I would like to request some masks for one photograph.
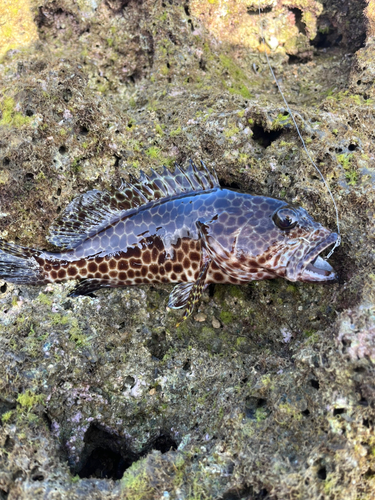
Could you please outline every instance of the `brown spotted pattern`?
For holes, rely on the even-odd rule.
[[[12,281],[35,284],[66,281],[72,279],[79,280],[78,286],[73,290],[72,295],[86,294],[100,288],[153,283],[195,283],[192,287],[177,287],[171,295],[170,307],[181,307],[185,302],[191,309],[208,283],[242,283],[252,280],[261,280],[280,276],[292,281],[323,281],[334,279],[335,274],[328,264],[323,265],[319,253],[337,240],[337,236],[313,220],[304,209],[289,205],[284,201],[262,196],[256,196],[220,188],[215,177],[204,167],[201,171],[192,163],[186,172],[176,167],[174,174],[165,169],[163,176],[152,172],[151,177],[142,173],[139,180],[133,180],[133,184],[124,183],[119,191],[112,193],[91,191],[73,201],[51,228],[50,241],[60,246],[61,252],[44,252],[25,249],[0,242],[0,275]],[[27,275],[27,266],[33,266],[33,272]],[[25,269],[16,274],[22,264]]]
[[[252,196],[225,189],[216,188],[207,192],[193,193],[174,199],[164,200],[125,216],[97,234],[87,238],[76,248],[59,253],[42,253],[37,258],[45,273],[46,281],[58,282],[70,279],[86,280],[77,288],[76,293],[87,293],[101,287],[116,287],[136,284],[194,282],[202,265],[203,251],[211,258],[206,283],[238,283],[282,276],[294,280],[299,262],[303,262],[303,257],[322,242],[325,248],[328,237],[333,243],[334,235],[310,219],[302,208],[294,209],[304,223],[288,231],[278,229],[271,217],[278,209],[287,206],[285,202],[260,196]]]

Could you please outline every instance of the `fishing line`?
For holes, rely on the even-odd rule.
[[[278,89],[278,90],[282,97],[289,114],[293,121],[295,127],[304,149],[309,159],[322,180],[332,200],[334,206],[336,217],[336,221],[338,237],[333,247],[325,259],[326,261],[332,255],[336,248],[340,245],[341,241],[340,225],[339,220],[338,208],[332,193],[322,173],[313,160],[309,153],[304,140],[301,134],[298,126],[296,122],[295,117],[291,110],[285,97],[277,80],[269,60],[268,54],[266,49],[264,51],[269,69]],[[263,29],[263,24],[262,22],[260,0],[258,6],[260,23],[261,37],[262,43],[266,46]]]

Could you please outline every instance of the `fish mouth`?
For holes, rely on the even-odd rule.
[[[334,270],[330,264],[325,260],[318,255],[314,260],[307,265],[303,272],[302,279],[305,281],[321,281],[332,280],[336,278],[336,274]]]
[[[314,248],[310,249],[309,246],[306,250],[306,254],[302,258],[298,259],[296,252],[286,268],[286,278],[291,281],[314,282],[318,282],[335,280],[337,277],[336,273],[330,264],[319,255],[330,246],[336,242],[338,238],[338,234],[334,233],[330,233],[326,238],[321,239],[319,243]]]
[[[337,274],[329,263],[320,256],[321,253],[338,240],[338,233],[331,233],[327,238],[322,241],[305,256],[302,263],[297,267],[298,281],[329,281],[337,278]]]

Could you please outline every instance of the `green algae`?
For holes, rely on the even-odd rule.
[[[182,131],[180,126],[174,130],[170,131],[170,134],[168,134],[172,137],[175,137],[180,135]]]
[[[155,159],[160,158],[161,154],[161,152],[160,148],[156,147],[150,147],[150,148],[146,150],[146,155],[153,159]]]
[[[134,463],[124,474],[123,478],[121,480],[122,494],[122,498],[132,500],[144,500],[149,499],[154,490],[149,483],[149,482],[145,468],[145,460],[140,460]]]
[[[345,175],[348,185],[352,185],[353,186],[357,184],[358,180],[358,173],[352,163],[353,159],[353,154],[349,153],[342,153],[344,154],[337,155],[337,161],[341,164],[345,171]]]
[[[29,412],[37,405],[44,402],[45,398],[45,395],[41,394],[36,394],[32,392],[32,391],[28,389],[23,393],[18,395],[17,400],[22,409],[27,411],[28,412]]]
[[[0,99],[0,109],[1,113],[0,126],[16,127],[17,128],[29,124],[31,120],[30,117],[26,116],[15,110],[16,104],[12,97],[8,97],[3,95]]]
[[[168,285],[97,292],[97,298],[68,299],[69,285],[54,285],[49,292],[10,285],[2,295],[1,338],[2,361],[0,383],[16,410],[7,408],[3,430],[13,448],[1,466],[9,476],[8,495],[37,498],[37,489],[52,483],[64,499],[75,495],[157,499],[166,491],[173,498],[242,497],[273,494],[278,497],[351,498],[358,484],[371,496],[372,427],[373,371],[366,358],[354,360],[336,338],[340,321],[362,326],[348,342],[354,343],[367,327],[364,315],[354,316],[361,293],[372,298],[367,262],[372,249],[364,236],[371,224],[373,196],[357,181],[348,195],[338,182],[341,172],[359,171],[358,159],[371,162],[371,117],[362,120],[363,109],[369,109],[372,90],[360,91],[359,76],[353,78],[352,89],[335,90],[325,102],[317,83],[341,89],[342,81],[331,76],[347,59],[311,55],[313,64],[282,64],[277,54],[270,54],[287,93],[295,85],[293,106],[323,137],[311,139],[311,149],[323,166],[339,206],[344,242],[333,262],[346,286],[254,282],[243,287],[217,285],[206,292],[198,309],[206,318],[202,324],[192,319],[175,329],[179,311],[166,312]],[[334,229],[334,214],[320,182],[311,173],[272,85],[266,78],[260,55],[241,52],[241,47],[218,44],[182,6],[170,4],[162,12],[159,5],[143,4],[142,12],[131,2],[122,11],[118,2],[106,2],[97,10],[84,6],[85,16],[60,4],[41,6],[49,21],[39,28],[51,52],[44,53],[43,46],[23,60],[24,71],[16,69],[22,55],[14,54],[7,59],[15,101],[25,110],[30,98],[41,121],[4,126],[5,139],[0,151],[8,175],[2,187],[2,206],[9,215],[2,226],[7,238],[44,249],[48,224],[76,195],[88,190],[107,188],[129,173],[177,158],[182,164],[189,156],[215,166],[221,181],[249,192],[282,197],[289,202],[301,204],[321,222]],[[73,479],[59,450],[62,445],[73,462],[81,460],[92,420],[117,440],[126,435],[126,446],[136,455],[164,432],[177,446],[186,442],[184,455],[172,450],[150,453],[127,469],[122,482],[99,478],[108,491],[87,491],[96,478]],[[351,401],[350,423],[343,433],[340,415],[333,418],[331,405],[338,409],[337,394]],[[280,130],[281,138],[264,148],[251,138],[254,125],[261,131]],[[334,151],[352,144],[359,149],[337,169]],[[27,391],[31,399],[43,393],[46,402],[23,407],[16,399]],[[257,400],[254,415],[245,415],[246,397]],[[25,462],[34,464],[23,472],[36,481],[23,481],[19,471]],[[286,344],[279,329],[288,328],[294,336]],[[34,187],[26,189],[25,175],[34,172]],[[34,59],[48,66],[33,73]],[[322,463],[327,471],[326,480],[317,477]],[[52,423],[52,433],[43,419],[43,411]],[[221,319],[221,327],[211,327],[213,318]],[[233,4],[228,19],[237,20]],[[306,22],[305,12],[309,5],[299,3]],[[63,140],[67,152],[57,152]],[[159,338],[151,342],[157,324]],[[73,117],[63,118],[67,108]]]
[[[229,57],[223,54],[220,54],[219,58],[223,66],[228,72],[232,80],[230,84],[224,83],[224,84],[231,94],[237,94],[241,96],[245,99],[250,99],[253,97],[247,85],[247,77],[244,71]]]
[[[221,311],[219,316],[221,321],[224,323],[222,324],[228,324],[232,323],[233,319],[233,315],[231,312],[227,311]]]

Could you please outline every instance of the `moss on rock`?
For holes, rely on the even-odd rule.
[[[49,224],[71,199],[86,190],[120,184],[121,177],[191,158],[216,169],[222,185],[298,203],[323,224],[335,229],[335,213],[329,197],[299,143],[290,118],[268,74],[262,51],[269,54],[309,149],[330,186],[339,209],[343,242],[331,259],[340,276],[338,283],[326,285],[275,281],[253,282],[241,287],[218,285],[209,287],[192,318],[175,328],[182,311],[166,311],[171,285],[99,291],[96,297],[69,298],[72,282],[39,288],[0,283],[0,410],[1,418],[0,449],[1,480],[0,495],[21,499],[56,498],[140,499],[257,498],[364,498],[372,496],[375,445],[373,437],[375,395],[373,358],[374,250],[373,67],[371,38],[361,50],[365,33],[358,14],[364,6],[359,0],[349,7],[346,19],[337,8],[310,1],[262,3],[266,44],[259,40],[259,22],[255,2],[146,2],[45,0],[32,3],[39,42],[22,51],[10,50],[0,64],[1,93],[0,190],[0,234],[7,240],[42,248]],[[359,49],[353,66],[347,48]]]

